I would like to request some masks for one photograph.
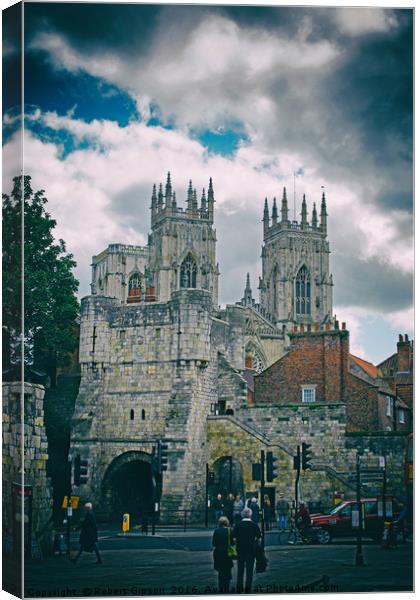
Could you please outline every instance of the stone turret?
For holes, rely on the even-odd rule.
[[[165,206],[169,208],[171,206],[172,200],[172,187],[171,183],[170,172],[168,172],[167,176],[167,180],[165,188]]]

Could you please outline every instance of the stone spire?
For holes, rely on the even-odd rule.
[[[211,222],[213,222],[214,216],[214,193],[212,181],[212,178],[210,178],[207,198],[208,202],[208,217]]]
[[[159,210],[162,209],[163,205],[163,190],[162,183],[160,183],[159,186],[158,198],[158,202],[157,205]]]
[[[272,210],[272,223],[273,225],[277,223],[278,218],[278,214],[276,202],[276,198],[274,197],[273,201]]]
[[[194,197],[193,199],[194,194],[193,191],[192,182],[190,179],[189,184],[189,185],[187,193],[187,210],[192,211],[193,209],[193,203]]]
[[[242,304],[246,306],[252,306],[253,302],[251,285],[250,284],[250,276],[248,271],[246,279],[246,284],[244,292],[244,296],[242,300]]]
[[[177,206],[176,199],[176,195],[175,190],[172,195],[172,209],[175,210],[176,210]]]
[[[193,211],[196,212],[198,211],[197,194],[196,188],[195,190],[194,188],[193,197]]]
[[[302,228],[306,227],[308,223],[307,220],[307,210],[306,197],[304,193],[303,198],[302,204],[301,219],[301,226]]]
[[[156,184],[154,184],[153,187],[152,195],[151,200],[151,205],[152,221],[156,215],[157,209],[157,199],[156,188]]]
[[[316,205],[314,202],[313,206],[312,217],[312,226],[313,228],[317,228],[318,224],[318,219],[317,214]]]
[[[286,192],[286,188],[284,187],[283,189],[283,193],[281,211],[281,218],[282,222],[287,222],[288,220],[288,205]]]
[[[206,214],[207,207],[206,202],[206,196],[204,187],[202,191],[201,202],[201,216],[204,218]]]
[[[327,212],[326,205],[325,192],[323,192],[322,195],[321,207],[320,218],[320,226],[321,230],[325,235],[327,232]]]
[[[167,179],[165,189],[165,203],[166,207],[170,207],[171,206],[172,198],[172,187],[171,183],[170,172],[168,172],[167,177]]]
[[[269,227],[269,216],[268,201],[266,197],[265,200],[264,206],[263,221],[263,227],[264,233],[265,235],[268,231]]]

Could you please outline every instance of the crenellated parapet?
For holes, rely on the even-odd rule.
[[[198,205],[198,199],[197,192],[190,179],[187,191],[186,204],[185,208],[177,205],[176,194],[173,190],[170,173],[168,171],[165,192],[163,192],[163,185],[159,184],[158,188],[154,184],[151,199],[151,220],[152,228],[161,221],[168,217],[172,218],[205,221],[213,224],[214,218],[214,193],[212,179],[210,178],[207,194],[203,187],[200,202],[200,208]]]

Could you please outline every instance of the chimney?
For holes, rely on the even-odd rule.
[[[411,345],[406,333],[404,340],[403,335],[399,334],[399,340],[397,344],[397,351],[398,355],[397,360],[397,368],[398,372],[410,372],[411,354]]]
[[[346,330],[346,322],[342,322],[342,330]]]
[[[337,330],[339,329],[339,321],[335,320],[334,325],[334,329]]]

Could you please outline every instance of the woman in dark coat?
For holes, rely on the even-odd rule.
[[[76,563],[83,551],[88,552],[95,552],[97,560],[97,563],[103,563],[97,547],[98,536],[96,522],[92,510],[92,504],[87,502],[84,506],[86,513],[85,517],[81,525],[81,530],[79,540],[80,548],[76,557],[71,561]]]
[[[218,578],[219,592],[224,593],[229,593],[229,585],[232,578],[232,572],[233,562],[232,558],[228,556],[227,552],[230,538],[230,544],[233,545],[233,531],[230,526],[229,521],[226,517],[222,516],[218,522],[218,527],[214,530],[212,543],[214,548],[213,556],[214,560],[214,568],[218,573]]]

